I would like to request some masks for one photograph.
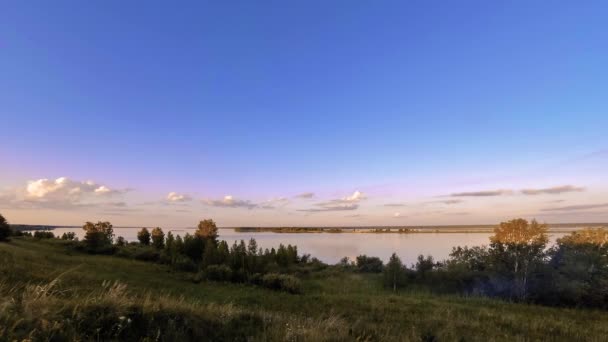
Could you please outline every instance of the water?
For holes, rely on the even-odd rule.
[[[396,234],[352,233],[283,233],[261,232],[236,232],[232,229],[219,229],[220,239],[225,240],[231,245],[235,240],[243,240],[247,241],[251,238],[255,238],[260,248],[277,248],[280,243],[296,245],[300,254],[308,253],[326,263],[335,264],[342,258],[346,256],[353,260],[359,255],[363,254],[380,257],[386,262],[394,251],[396,252],[405,264],[409,265],[415,262],[418,255],[431,255],[437,260],[447,259],[452,248],[456,246],[479,246],[489,244],[490,233],[430,233]],[[128,241],[137,241],[138,228],[126,228],[114,227],[115,236],[122,236]],[[74,232],[81,240],[85,232],[80,228],[57,228],[53,231],[56,236],[60,236],[65,232]],[[193,234],[194,228],[170,230],[175,235]],[[549,236],[550,244],[554,243],[556,239],[568,234],[564,232],[551,232]]]

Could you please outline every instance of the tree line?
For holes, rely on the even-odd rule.
[[[557,240],[555,245],[549,248],[548,243],[547,225],[521,219],[516,219],[502,223],[496,228],[488,246],[466,247],[455,247],[446,261],[437,262],[430,256],[419,256],[416,263],[408,268],[394,252],[385,266],[380,258],[361,255],[351,262],[346,258],[341,261],[340,266],[362,272],[371,272],[382,273],[384,286],[395,291],[401,288],[423,288],[438,292],[495,297],[511,300],[557,306],[576,306],[608,308],[608,230],[600,228],[596,229],[589,228],[576,231]]]
[[[454,247],[447,260],[437,262],[430,256],[419,256],[414,265],[406,266],[394,252],[386,264],[378,257],[359,255],[354,262],[345,257],[337,266],[338,270],[380,274],[385,287],[395,291],[404,288],[430,290],[435,292],[494,297],[517,301],[557,306],[576,306],[608,308],[608,229],[587,229],[573,232],[557,240],[553,246],[548,247],[548,227],[533,220],[516,219],[498,224],[488,246]],[[59,238],[72,241],[74,248],[90,253],[107,254],[170,265],[176,269],[192,273],[194,281],[210,280],[252,283],[296,293],[302,290],[297,275],[329,267],[310,255],[299,255],[296,246],[281,245],[276,249],[261,249],[255,240],[235,242],[231,245],[218,239],[218,230],[214,220],[202,220],[194,233],[174,236],[170,231],[166,235],[160,227],[149,230],[143,227],[137,234],[138,242],[128,242],[122,237],[114,238],[113,228],[110,222],[86,223],[83,227],[85,234],[83,241],[75,241],[75,233],[65,233]],[[0,214],[0,240],[6,240],[11,233],[10,226]],[[39,238],[53,237],[53,232],[37,231],[32,236]]]

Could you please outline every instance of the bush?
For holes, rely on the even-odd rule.
[[[270,289],[283,291],[294,294],[297,294],[302,292],[300,279],[290,275],[271,273],[263,276],[262,279],[262,285]]]
[[[61,237],[62,240],[65,240],[72,241],[76,239],[76,234],[73,232],[65,232],[67,233],[63,233],[63,235]]]
[[[51,239],[55,237],[53,233],[48,231],[35,231],[33,235],[34,238],[41,239]]]
[[[232,281],[233,273],[229,267],[225,265],[209,265],[203,272],[203,278],[208,280],[215,281]]]
[[[378,273],[382,272],[383,268],[383,263],[381,259],[377,257],[369,257],[365,255],[361,255],[356,258],[356,265],[359,272],[372,273]]]
[[[187,257],[182,255],[178,255],[177,257],[176,255],[174,262],[173,261],[173,266],[176,270],[189,272],[193,272],[197,270],[197,266],[192,260]]]

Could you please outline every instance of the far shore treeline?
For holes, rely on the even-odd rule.
[[[200,221],[194,234],[175,236],[169,231],[166,235],[160,227],[139,230],[137,242],[128,242],[122,237],[115,237],[112,224],[108,222],[87,222],[83,227],[86,236],[79,242],[73,233],[66,233],[59,237],[69,250],[85,253],[109,255],[169,265],[176,270],[190,274],[191,281],[221,281],[252,284],[296,294],[303,291],[299,276],[328,268],[349,272],[382,274],[382,283],[390,292],[405,289],[421,289],[439,293],[451,293],[502,298],[507,300],[556,306],[594,307],[608,309],[608,228],[589,228],[576,231],[557,240],[555,245],[548,248],[548,226],[533,220],[516,219],[499,224],[494,230],[488,246],[478,247],[454,247],[447,260],[436,261],[430,256],[420,255],[416,263],[410,267],[405,266],[394,252],[387,264],[377,257],[361,255],[354,260],[344,259],[336,265],[327,265],[307,254],[300,255],[296,246],[280,244],[278,248],[264,249],[258,247],[256,240],[227,242],[218,239],[218,228],[213,220],[208,219]],[[51,231],[36,231],[32,234],[11,229],[4,217],[0,216],[0,240],[8,241],[11,237],[43,239],[56,238]]]

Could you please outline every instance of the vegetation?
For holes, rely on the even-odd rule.
[[[11,234],[11,229],[6,219],[0,213],[0,242],[8,240],[8,239]]]
[[[210,220],[202,221],[195,235],[175,236],[156,227],[150,235],[151,243],[128,243],[119,237],[114,240],[112,225],[106,222],[84,224],[85,240],[43,237],[44,232],[37,232],[40,238],[16,237],[9,243],[0,244],[0,340],[240,340],[244,341],[323,340],[343,341],[498,340],[602,340],[608,332],[606,311],[585,309],[581,307],[608,308],[608,231],[600,229],[582,230],[560,239],[554,247],[547,249],[546,226],[518,219],[500,224],[488,247],[454,248],[449,260],[437,262],[431,257],[420,256],[414,266],[408,269],[394,253],[385,266],[379,258],[361,255],[352,263],[346,257],[336,266],[326,265],[307,255],[299,255],[296,246],[281,246],[277,249],[261,250],[255,240],[235,242],[231,245],[218,239],[215,223]],[[554,308],[515,302],[535,303],[579,308]],[[509,302],[487,297],[505,298]]]
[[[143,227],[137,234],[137,238],[140,244],[147,246],[150,245],[151,237],[151,235],[147,228]]]

